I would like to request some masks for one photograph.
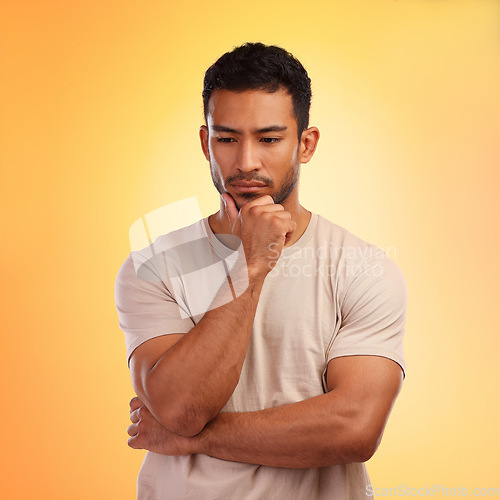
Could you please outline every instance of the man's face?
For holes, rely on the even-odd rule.
[[[233,197],[239,209],[246,202],[263,195],[271,195],[275,203],[282,203],[296,187],[300,166],[296,119],[293,110],[292,97],[284,89],[271,94],[262,90],[251,90],[240,92],[224,90],[215,90],[210,98],[207,119],[208,134],[205,151],[210,164],[212,179],[219,193],[227,192]]]

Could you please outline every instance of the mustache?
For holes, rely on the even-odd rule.
[[[254,181],[263,183],[273,188],[274,183],[272,179],[260,176],[256,174],[247,175],[243,174],[244,173],[232,176],[226,178],[225,183],[226,185],[237,181],[245,181],[250,182]]]

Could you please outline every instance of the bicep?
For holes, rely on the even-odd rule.
[[[355,355],[334,358],[328,363],[327,374],[327,382],[329,391],[333,391],[341,397],[351,409],[353,415],[357,415],[360,426],[369,439],[378,443],[382,434],[385,424],[402,384],[403,374],[401,367],[391,359],[374,355]]]
[[[146,397],[145,390],[145,384],[147,375],[164,354],[178,342],[186,334],[168,334],[159,336],[148,340],[137,347],[130,356],[130,369],[133,387],[136,393],[141,399]]]

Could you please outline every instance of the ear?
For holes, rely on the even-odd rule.
[[[301,141],[299,146],[300,152],[300,159],[299,157],[301,163],[307,163],[312,157],[316,149],[319,139],[320,135],[319,131],[317,127],[310,127],[303,132],[301,137]]]
[[[208,129],[206,125],[202,125],[200,128],[199,133],[201,145],[204,154],[208,162],[209,160],[210,162],[209,147],[208,142],[209,134]]]

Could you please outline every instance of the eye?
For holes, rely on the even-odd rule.
[[[264,137],[260,139],[262,140],[261,141],[267,144],[270,144],[279,142],[281,140],[280,138]]]
[[[217,137],[217,142],[224,143],[230,143],[234,141],[234,139],[232,138],[223,137],[219,137],[218,139]]]

